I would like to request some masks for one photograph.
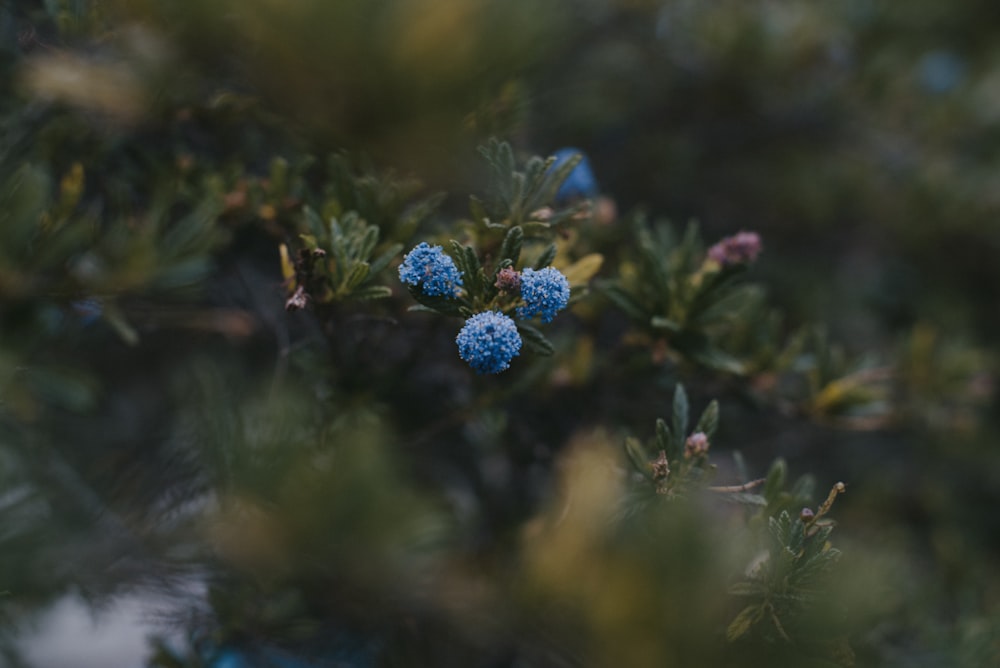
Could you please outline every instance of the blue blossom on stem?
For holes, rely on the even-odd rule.
[[[451,257],[445,254],[440,246],[429,246],[426,242],[422,242],[412,249],[405,257],[399,268],[399,277],[402,282],[415,287],[419,286],[425,295],[434,296],[456,297],[463,283],[461,276]]]
[[[521,277],[521,295],[525,305],[517,309],[518,316],[525,319],[540,316],[543,323],[548,323],[554,318],[556,314],[567,306],[570,294],[569,282],[563,274],[553,267],[547,267],[537,271],[530,268],[523,270]]]
[[[511,360],[520,353],[522,342],[514,321],[502,313],[495,311],[488,311],[473,315],[468,319],[456,338],[461,359],[467,362],[479,374],[497,374],[507,369]]]
[[[556,160],[552,167],[554,169],[563,164],[575,155],[581,155],[581,160],[562,183],[556,193],[556,202],[562,203],[576,199],[584,199],[596,196],[599,190],[597,182],[587,158],[582,152],[574,148],[562,148],[553,153]]]

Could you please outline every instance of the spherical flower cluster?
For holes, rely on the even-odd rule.
[[[461,276],[451,257],[445,254],[440,246],[429,246],[426,242],[422,242],[411,250],[405,257],[399,268],[399,277],[402,282],[415,287],[419,286],[425,295],[436,296],[455,297],[463,284]]]
[[[744,231],[733,236],[724,238],[709,249],[708,257],[723,266],[729,266],[753,262],[762,250],[762,245],[760,237],[757,233]]]
[[[553,267],[548,267],[537,271],[530,268],[523,270],[521,277],[521,295],[525,305],[517,309],[518,316],[522,318],[529,318],[539,315],[543,323],[548,323],[554,318],[556,314],[567,306],[570,294],[570,287],[567,279],[563,274]]]
[[[473,315],[468,319],[456,338],[460,356],[465,361],[479,374],[500,373],[508,368],[511,360],[520,353],[522,342],[514,321],[506,315],[496,311],[488,311]]]

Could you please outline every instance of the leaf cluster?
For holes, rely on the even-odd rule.
[[[830,540],[835,524],[825,517],[838,494],[844,492],[844,485],[838,482],[832,489],[827,499],[815,512],[806,506],[797,513],[784,508],[775,513],[775,508],[783,505],[778,498],[784,475],[784,462],[773,466],[764,489],[768,504],[762,515],[766,520],[766,534],[763,539],[763,549],[754,558],[739,581],[730,586],[728,593],[748,601],[728,626],[726,636],[730,642],[754,636],[767,642],[815,641],[823,635],[822,629],[810,628],[806,621],[811,610],[822,604],[824,596],[829,596],[828,585],[842,553],[831,545]]]
[[[690,223],[680,238],[666,222],[649,226],[640,215],[633,220],[634,254],[623,261],[617,278],[598,283],[599,291],[624,313],[649,342],[664,342],[673,355],[708,369],[758,378],[756,394],[769,402],[821,420],[831,420],[850,427],[870,428],[884,425],[889,415],[887,382],[892,373],[871,357],[851,358],[842,346],[832,343],[823,327],[803,326],[786,335],[784,317],[769,304],[761,285],[741,281],[747,270],[746,264],[721,265],[707,257],[696,224]]]
[[[515,226],[522,226],[527,237],[548,236],[555,227],[573,218],[580,210],[576,207],[552,208],[557,190],[581,161],[582,156],[576,155],[554,168],[555,158],[530,157],[519,169],[511,144],[492,138],[478,150],[490,167],[489,189],[485,198],[470,197],[470,209],[474,222],[482,224],[491,229],[509,229]]]
[[[738,281],[747,268],[741,264],[723,266],[707,261],[697,225],[691,222],[680,239],[669,224],[661,222],[651,227],[641,215],[633,218],[631,232],[634,254],[624,261],[618,278],[601,283],[598,288],[614,304],[649,338],[665,340],[671,348],[684,358],[711,369],[738,374],[746,372],[743,362],[722,349],[719,344],[720,337],[742,317],[744,306],[758,288]]]
[[[689,429],[689,401],[683,385],[677,383],[673,396],[671,420],[657,419],[655,436],[644,444],[634,436],[625,439],[625,451],[632,466],[652,486],[656,493],[670,498],[684,495],[696,487],[703,487],[715,475],[716,467],[709,462],[708,447],[719,425],[719,404],[715,399],[704,409],[693,428]],[[707,440],[704,449],[694,449],[688,445],[689,438],[699,433]]]
[[[294,261],[290,258],[287,245],[281,244],[280,249],[283,275],[289,296],[285,306],[289,311],[304,307],[306,299],[322,304],[348,299],[363,300],[389,297],[392,293],[388,286],[371,284],[372,280],[386,269],[402,248],[402,244],[395,243],[379,245],[380,229],[367,223],[355,211],[348,212],[342,219],[332,218],[324,222],[314,210],[306,206],[303,212],[306,227],[312,233],[300,235],[302,245]]]

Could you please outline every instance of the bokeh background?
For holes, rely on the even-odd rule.
[[[648,436],[681,379],[697,408],[718,397],[724,417],[712,448],[723,475],[736,473],[730,453],[739,451],[754,478],[782,456],[794,476],[811,472],[820,492],[839,480],[849,485],[834,511],[843,563],[832,617],[815,627],[852,648],[814,665],[977,666],[1000,665],[1000,464],[995,383],[1000,285],[1000,6],[988,1],[624,0],[255,0],[200,2],[50,0],[0,3],[0,558],[0,654],[10,666],[387,666],[754,665],[756,654],[726,649],[724,574],[744,556],[731,548],[733,517],[695,507],[669,515],[640,554],[624,549],[635,526],[605,536],[596,529],[614,494],[592,460],[618,455],[624,433]],[[836,353],[888,378],[862,415],[839,416],[774,399],[768,373],[739,377],[669,362],[628,344],[627,321],[595,292],[555,329],[557,357],[493,379],[476,378],[454,355],[455,323],[406,312],[409,301],[389,270],[390,300],[287,313],[278,247],[294,241],[302,203],[335,199],[408,247],[433,235],[459,235],[470,193],[481,192],[489,174],[475,147],[492,136],[506,138],[525,156],[572,146],[586,153],[610,212],[589,239],[606,257],[599,278],[612,277],[629,244],[625,222],[636,209],[681,224],[696,218],[707,240],[754,229],[766,248],[752,271],[786,332],[817,323]],[[412,205],[446,192],[433,214],[416,216]],[[780,654],[768,665],[808,665]]]

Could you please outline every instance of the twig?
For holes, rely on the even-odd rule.
[[[724,493],[737,493],[750,491],[750,490],[763,484],[767,479],[762,478],[747,482],[741,485],[723,486],[714,486],[708,487],[709,491]]]

